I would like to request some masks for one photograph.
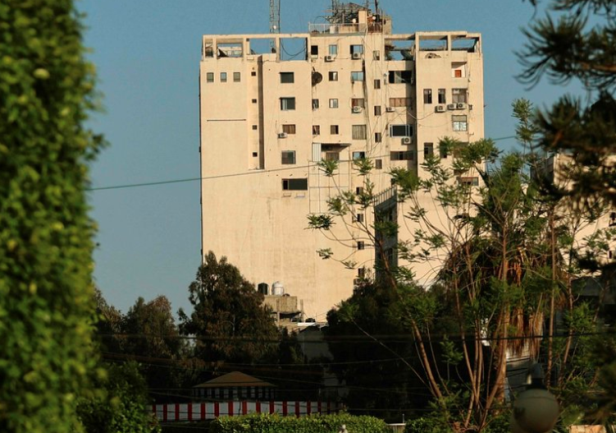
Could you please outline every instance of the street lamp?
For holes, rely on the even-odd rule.
[[[513,410],[511,420],[511,427],[512,433],[546,433],[551,431],[554,427],[557,421],[559,413],[559,405],[554,395],[548,391],[543,382],[544,376],[541,364],[534,364],[531,369],[531,383],[526,390],[519,394],[513,405]]]

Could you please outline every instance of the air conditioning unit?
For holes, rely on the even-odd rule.
[[[325,56],[325,61],[328,62],[333,62],[335,60],[335,56],[327,55],[329,56]]]
[[[464,103],[457,103],[456,105],[456,109],[461,110],[466,109],[467,105]]]
[[[455,110],[456,108],[456,104],[448,104],[447,107],[448,110]]]
[[[361,113],[362,109],[362,107],[358,106],[353,106],[352,108],[352,112],[355,113]]]
[[[403,137],[401,141],[402,144],[407,145],[411,144],[411,138],[409,137]]]
[[[288,136],[286,132],[283,132],[278,134],[278,138],[287,138],[287,136]]]
[[[356,60],[361,59],[362,56],[361,53],[353,53],[352,55],[352,59]]]
[[[435,106],[435,112],[437,112],[441,113],[446,111],[446,107],[443,105],[439,105]]]
[[[386,107],[386,112],[395,112],[395,108],[393,107]]]

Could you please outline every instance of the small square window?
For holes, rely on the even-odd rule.
[[[434,147],[433,143],[424,143],[424,159],[428,157],[429,157],[433,156],[434,152]]]
[[[319,52],[318,45],[312,45],[311,48],[310,52],[312,56],[318,56]]]
[[[212,72],[208,72],[206,75],[206,81],[209,83],[213,83],[214,81],[214,73]]]
[[[358,241],[357,244],[357,249],[360,250],[364,250],[365,248],[365,242],[363,241]]]
[[[251,76],[256,76],[257,75],[256,71],[251,71]]]
[[[351,74],[351,81],[354,82],[363,82],[364,80],[364,72],[362,71],[352,71]]]
[[[339,126],[337,125],[331,125],[330,128],[330,134],[334,135],[338,135],[339,133]]]
[[[376,159],[375,162],[375,169],[379,169],[378,170],[382,169],[383,166],[382,161],[381,159]]]
[[[359,195],[363,194],[364,190],[364,188],[362,187],[356,187],[356,195]]]
[[[284,98],[280,98],[280,107],[282,111],[286,111],[295,110],[295,98],[293,97],[282,97]]]
[[[317,136],[320,135],[320,125],[312,125],[312,134],[313,136]]]
[[[467,131],[468,129],[467,116],[465,115],[453,115],[452,118],[452,126],[454,131]]]
[[[339,161],[340,157],[340,156],[339,152],[325,152],[325,160],[330,161]]]
[[[380,89],[381,87],[381,80],[379,79],[375,79],[374,82],[374,89]]]
[[[252,152],[252,156],[254,157],[258,157],[258,152]]]
[[[227,82],[227,73],[225,72],[221,72],[220,75],[220,81],[223,82]]]
[[[432,104],[432,90],[430,89],[424,89],[423,93],[424,97],[424,104]]]
[[[241,80],[241,73],[239,72],[234,72],[233,75],[233,81],[236,82],[240,82]]]
[[[329,108],[338,108],[338,99],[329,99]]]
[[[378,60],[376,61],[380,60],[380,51],[378,50],[374,50],[373,53],[373,60]]]
[[[353,54],[363,54],[364,51],[363,46],[364,45],[351,45],[350,48],[350,53]]]
[[[359,107],[364,108],[365,106],[365,99],[363,98],[352,98],[351,103],[352,107]]]
[[[252,103],[255,104],[257,103],[257,99],[252,99]]]
[[[363,151],[355,151],[357,152],[353,152],[352,155],[353,160],[365,159],[365,152]]]
[[[365,222],[364,221],[364,214],[362,213],[357,213],[355,216],[355,221],[359,223]]]
[[[281,154],[281,164],[286,165],[291,165],[296,164],[296,155],[295,151],[282,151]]]
[[[330,71],[328,75],[329,77],[329,81],[338,81],[338,72],[336,71]]]
[[[363,267],[359,268],[358,267],[358,271],[357,276],[360,278],[364,278],[366,275],[366,269]]]
[[[296,134],[296,125],[294,124],[284,124],[286,125],[282,125],[282,132],[286,133],[287,134]]]
[[[338,46],[336,45],[329,45],[329,55],[332,56],[336,56],[338,53]]]
[[[455,103],[467,103],[467,89],[461,88],[455,88],[453,89],[452,90],[452,102]]]
[[[365,140],[367,137],[367,129],[366,125],[352,125],[352,139],[355,140]]]
[[[294,83],[294,73],[292,72],[281,72],[280,75],[280,82],[283,83]]]
[[[285,190],[307,190],[308,188],[308,179],[303,179],[299,178],[301,179],[283,179],[282,182],[282,189]]]
[[[448,157],[448,149],[447,145],[440,145],[439,148],[440,158],[443,159],[447,159]]]
[[[378,132],[374,134],[374,141],[377,143],[381,143],[382,141],[382,133]]]
[[[374,115],[376,116],[380,116],[381,114],[381,106],[374,106]]]
[[[256,125],[252,125],[252,130],[257,130],[258,128],[258,126]]]
[[[312,99],[312,109],[314,110],[319,109],[319,99]]]
[[[438,103],[441,104],[446,104],[446,89],[438,89]]]

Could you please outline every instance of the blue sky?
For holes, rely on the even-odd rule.
[[[269,0],[149,0],[80,0],[77,5],[86,15],[85,45],[92,50],[89,58],[96,64],[105,111],[94,116],[90,124],[95,131],[104,133],[110,145],[92,166],[93,188],[199,177],[198,72],[202,34],[267,33],[269,28]],[[194,278],[200,259],[200,224],[199,181],[145,187],[91,191],[89,195],[93,217],[98,224],[95,279],[108,302],[125,312],[140,296],[148,300],[160,295],[168,296],[175,310],[181,307],[190,309],[187,287]],[[529,3],[521,0],[380,0],[380,5],[393,19],[394,33],[411,33],[417,31],[465,30],[482,33],[485,75],[486,137],[499,138],[513,135],[515,123],[510,114],[513,98],[524,97],[541,107],[552,101],[564,90],[544,82],[529,91],[514,78],[522,70],[514,53],[526,42],[521,30],[535,13]],[[281,32],[306,32],[308,22],[319,22],[332,3],[328,0],[282,0]],[[499,146],[507,150],[515,146],[515,140],[499,140]]]

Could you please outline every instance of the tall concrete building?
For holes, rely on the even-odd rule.
[[[453,157],[439,150],[439,139],[448,136],[466,143],[483,138],[484,126],[482,42],[480,34],[457,31],[392,34],[392,18],[352,3],[334,9],[327,23],[310,24],[308,33],[280,34],[204,35],[200,68],[200,92],[202,236],[203,254],[210,250],[225,256],[255,285],[281,282],[285,292],[297,297],[304,317],[323,321],[329,309],[352,294],[354,280],[373,266],[376,254],[362,228],[371,226],[374,216],[357,211],[350,219],[335,224],[330,231],[309,230],[307,216],[328,212],[328,199],[344,191],[361,192],[365,179],[353,165],[355,159],[369,158],[375,166],[370,175],[379,206],[390,207],[391,218],[402,218],[403,210],[392,195],[390,169],[403,166],[423,175],[421,165],[427,154],[439,154],[447,164]],[[322,160],[338,160],[337,174],[329,178],[316,164]],[[419,280],[429,282],[434,276],[433,271],[427,267],[414,269]],[[472,184],[479,182],[478,176],[465,172],[456,181]],[[425,205],[437,221],[439,210],[427,196]],[[324,261],[316,251],[330,248],[333,256]],[[408,230],[399,237],[412,236]]]

